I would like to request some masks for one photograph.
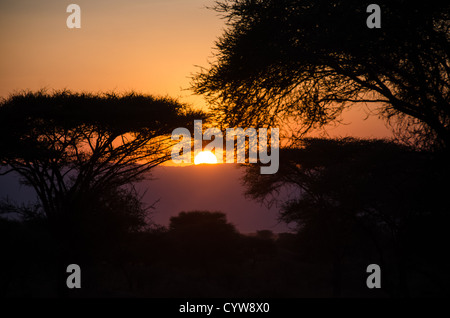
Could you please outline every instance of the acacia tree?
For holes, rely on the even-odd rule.
[[[449,89],[450,59],[449,4],[444,2],[413,2],[402,0],[377,2],[381,8],[381,29],[366,28],[367,4],[354,0],[345,1],[333,0],[224,0],[217,3],[214,9],[224,15],[228,28],[216,43],[215,62],[195,76],[192,81],[194,91],[207,97],[217,112],[219,119],[233,125],[279,124],[293,119],[298,124],[293,131],[300,134],[336,119],[343,110],[358,103],[367,103],[375,111],[389,119],[404,137],[411,136],[416,144],[427,146],[433,145],[448,149],[450,145],[450,98]]]
[[[310,260],[318,259],[332,264],[333,287],[335,295],[339,295],[342,268],[347,261],[363,257],[370,258],[386,269],[385,289],[405,296],[409,282],[407,275],[412,272],[431,281],[444,291],[445,286],[437,274],[441,265],[442,251],[447,238],[447,232],[442,224],[448,224],[446,197],[447,187],[442,186],[448,177],[447,163],[436,159],[430,160],[429,154],[415,151],[408,147],[383,140],[363,140],[351,138],[329,139],[305,138],[300,148],[282,149],[280,153],[280,169],[276,175],[260,175],[257,166],[249,166],[243,181],[247,188],[246,196],[270,204],[276,202],[281,204],[280,220],[296,224],[303,243],[299,249]],[[289,193],[288,197],[280,196],[280,193]]]
[[[111,197],[112,193],[123,193],[120,187],[139,180],[152,168],[170,159],[171,135],[172,130],[178,127],[191,127],[195,118],[202,118],[202,114],[191,111],[184,105],[168,98],[159,98],[133,93],[120,95],[116,94],[101,94],[73,93],[69,91],[57,91],[51,94],[44,91],[14,94],[0,103],[0,156],[1,174],[16,172],[21,176],[24,182],[35,189],[44,213],[50,222],[59,224],[61,220],[91,206],[95,200],[102,201],[102,197]]]

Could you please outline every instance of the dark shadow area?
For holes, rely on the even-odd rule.
[[[238,234],[232,225],[226,222],[224,215],[218,212],[184,212],[174,218],[169,229],[161,228],[120,235],[111,236],[91,237],[89,241],[96,243],[66,253],[68,261],[80,265],[82,272],[82,289],[66,290],[62,295],[58,286],[60,278],[65,280],[69,274],[58,275],[60,255],[59,243],[50,236],[45,222],[34,221],[18,222],[1,220],[1,239],[15,242],[2,252],[1,290],[3,297],[203,297],[331,297],[328,263],[304,258],[299,252],[301,237],[289,233],[275,235],[264,230],[252,236]],[[364,284],[364,274],[349,270],[347,274],[355,280],[354,289],[349,291],[348,296],[384,296],[384,292],[369,292]]]
[[[331,286],[335,297],[351,294],[357,284],[365,284],[365,268],[369,264],[379,264],[383,270],[383,292],[395,297],[448,295],[449,291],[446,287],[450,277],[445,269],[447,262],[444,250],[449,237],[446,229],[449,219],[446,195],[448,188],[446,182],[449,176],[447,157],[420,151],[385,140],[364,140],[351,138],[335,139],[323,139],[305,138],[302,147],[285,149],[281,153],[280,171],[275,175],[261,175],[255,166],[249,167],[244,181],[247,186],[247,196],[268,203],[279,200],[278,193],[287,185],[291,190],[291,198],[283,202],[280,216],[283,221],[296,223],[298,231],[297,251],[303,260],[320,264],[328,268]],[[348,276],[350,272],[361,274],[360,278]]]

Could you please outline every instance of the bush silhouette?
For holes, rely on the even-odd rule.
[[[225,213],[220,212],[194,211],[182,212],[177,216],[170,219],[169,232],[175,240],[176,248],[181,258],[188,262],[200,263],[204,264],[221,260],[229,260],[238,254],[237,247],[238,233],[233,225],[227,222]]]

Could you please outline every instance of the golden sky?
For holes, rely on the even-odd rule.
[[[190,75],[198,70],[195,65],[207,66],[212,57],[214,42],[225,26],[217,13],[207,9],[215,1],[207,0],[40,0],[0,0],[0,97],[6,97],[15,91],[26,89],[35,90],[43,88],[54,89],[66,88],[75,91],[130,91],[175,97],[199,107],[206,107],[204,100],[188,91]],[[364,121],[366,114],[364,106],[345,114],[344,122],[348,124],[327,130],[331,136],[341,136],[382,137],[390,135],[383,122],[374,118]],[[71,2],[81,6],[81,29],[69,29],[66,25],[66,8]]]

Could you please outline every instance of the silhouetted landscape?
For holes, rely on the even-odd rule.
[[[255,167],[249,168],[246,181],[251,196],[266,196],[266,186],[274,183],[305,182],[301,176],[319,165],[325,168],[320,178],[306,181],[311,188],[320,186],[316,197],[305,194],[285,202],[281,214],[282,220],[298,223],[298,233],[275,233],[269,230],[261,230],[254,233],[239,233],[222,212],[206,211],[187,211],[171,218],[168,227],[146,222],[146,216],[139,204],[125,193],[114,193],[113,204],[79,215],[64,227],[64,243],[57,239],[45,217],[32,213],[31,207],[23,212],[24,222],[2,219],[0,232],[4,242],[14,242],[4,246],[2,257],[2,291],[4,296],[57,296],[63,294],[74,297],[329,297],[333,296],[354,297],[436,296],[446,294],[445,280],[449,278],[445,268],[446,259],[441,246],[448,240],[445,190],[437,180],[442,177],[438,161],[430,162],[427,155],[419,154],[383,141],[374,142],[349,140],[339,142],[312,139],[307,149],[286,152],[286,157],[303,158],[305,170],[299,170],[297,182],[291,178],[296,165],[284,164],[276,179],[269,175],[267,180],[260,176]],[[68,290],[64,285],[58,290],[58,282],[66,276],[57,275],[61,262],[76,263],[83,269],[83,287],[79,290]],[[367,263],[381,264],[383,271],[383,289],[370,291],[365,284]],[[317,153],[325,150],[329,153],[337,150],[341,157],[317,158]]]
[[[5,190],[0,195],[0,296],[5,297],[59,297],[63,298],[110,297],[183,298],[207,297],[242,298],[437,297],[450,296],[447,245],[449,240],[450,120],[450,4],[430,2],[416,4],[401,0],[377,2],[381,10],[381,24],[369,22],[367,7],[358,1],[289,0],[219,1],[209,8],[224,19],[225,29],[216,40],[211,62],[190,75],[189,91],[207,100],[207,107],[185,103],[181,99],[133,91],[108,91],[49,88],[13,90],[0,100],[0,188]],[[346,111],[360,112],[362,105],[370,111],[367,116],[377,117],[392,131],[392,138],[362,138],[357,135],[331,136],[320,132],[333,125],[339,125]],[[81,288],[69,287],[67,265],[76,263],[81,269]],[[215,147],[208,154],[213,161],[193,166],[197,146],[203,148],[214,143]],[[369,264],[381,269],[381,287],[368,284]],[[236,127],[236,137],[225,130]],[[189,162],[174,162],[183,155]]]

